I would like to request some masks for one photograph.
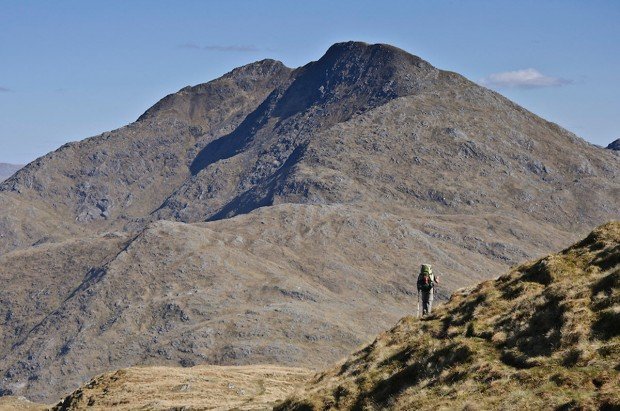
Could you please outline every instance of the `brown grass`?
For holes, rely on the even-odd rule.
[[[276,402],[291,394],[302,382],[310,377],[311,371],[298,368],[290,368],[266,365],[237,367],[199,366],[189,368],[171,367],[134,367],[105,374],[95,378],[81,388],[75,391],[51,409],[56,410],[77,410],[81,409],[104,410],[110,409],[121,410],[147,409],[156,410],[182,409],[187,410],[258,410],[271,409]]]
[[[23,396],[4,396],[0,398],[0,411],[14,411],[18,410],[23,411],[42,411],[48,408],[46,405],[31,402]]]

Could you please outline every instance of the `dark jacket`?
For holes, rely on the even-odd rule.
[[[432,273],[425,275],[424,273],[420,273],[418,277],[417,283],[417,287],[418,291],[430,291],[435,285],[439,283],[437,276]]]

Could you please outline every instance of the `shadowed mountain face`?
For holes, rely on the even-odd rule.
[[[36,399],[55,399],[99,372],[139,364],[235,364],[269,363],[324,366],[416,307],[414,277],[421,262],[432,262],[442,277],[441,299],[457,288],[488,278],[511,264],[564,246],[595,225],[620,216],[620,160],[615,152],[590,145],[562,128],[539,118],[497,94],[391,46],[351,42],[333,45],[321,59],[293,71],[270,59],[238,68],[218,79],[167,96],[126,127],[62,147],[28,165],[0,185],[0,383],[0,393],[27,394]]]
[[[246,213],[258,207],[274,204],[275,197],[285,189],[300,197],[292,202],[309,202],[311,195],[305,184],[299,187],[283,187],[291,184],[299,163],[305,158],[308,145],[314,141],[330,144],[321,137],[321,132],[401,96],[412,95],[432,86],[440,71],[420,59],[393,47],[384,45],[367,46],[361,43],[345,43],[332,46],[321,59],[294,71],[289,82],[277,89],[232,133],[210,143],[199,153],[192,165],[193,177],[187,181],[166,201],[156,216],[163,218],[173,218],[188,222],[224,218],[241,213]]]
[[[608,149],[616,151],[620,151],[620,138],[614,141],[607,146]]]

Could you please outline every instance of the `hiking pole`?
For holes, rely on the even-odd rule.
[[[420,296],[419,291],[418,289],[417,296],[417,318],[421,317],[420,316]]]

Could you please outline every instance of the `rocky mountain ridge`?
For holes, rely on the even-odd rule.
[[[16,202],[36,209],[31,214],[55,215],[56,224],[69,232],[138,229],[157,218],[191,222],[219,219],[276,203],[353,203],[360,207],[389,207],[394,204],[446,213],[493,211],[503,207],[561,227],[572,227],[577,220],[584,230],[620,212],[611,199],[617,195],[618,160],[560,128],[537,117],[495,93],[478,86],[456,74],[438,70],[421,59],[391,46],[352,42],[333,45],[321,59],[293,71],[270,59],[240,68],[207,84],[185,88],[161,100],[131,125],[100,136],[67,145],[34,162],[0,186],[0,204],[12,209]],[[0,224],[8,240],[2,244],[4,251],[29,245],[53,234],[10,224],[14,218],[3,217]],[[549,209],[563,209],[558,213],[548,213]]]

